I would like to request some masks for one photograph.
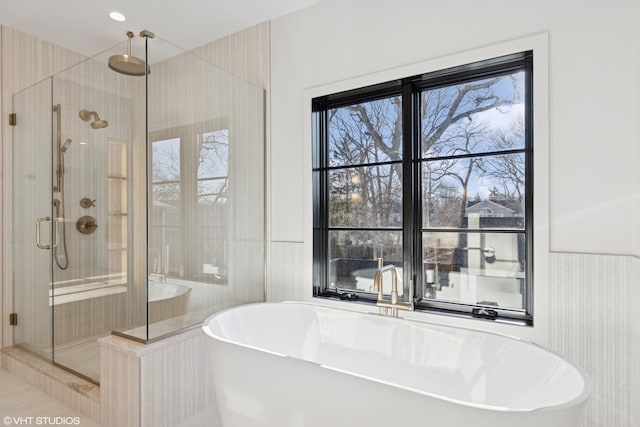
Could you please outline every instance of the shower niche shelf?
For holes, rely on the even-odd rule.
[[[128,218],[128,163],[127,142],[111,140],[108,144],[107,196],[107,245],[108,269],[111,274],[127,274],[129,229]]]

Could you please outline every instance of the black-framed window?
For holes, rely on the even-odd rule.
[[[533,53],[528,51],[313,99],[314,296],[347,298],[364,302],[375,301],[378,295],[373,292],[373,275],[380,265],[394,264],[400,276],[400,296],[407,295],[412,285],[416,309],[512,320],[532,324],[533,315],[533,167],[533,102],[532,95]],[[387,295],[390,291],[390,280],[386,279],[383,289]]]

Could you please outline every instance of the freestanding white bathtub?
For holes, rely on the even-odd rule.
[[[555,354],[531,343],[500,335],[301,303],[266,303],[236,307],[213,315],[204,322],[203,328],[208,336],[206,340],[212,363],[215,387],[222,420],[225,427],[352,427],[427,426],[450,427],[569,427],[577,425],[590,392],[589,381],[581,371]]]

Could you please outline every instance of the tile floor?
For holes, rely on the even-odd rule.
[[[49,396],[5,370],[0,368],[0,427],[19,425],[40,425],[44,426],[61,425],[74,425],[84,427],[101,427],[96,423],[85,416]]]

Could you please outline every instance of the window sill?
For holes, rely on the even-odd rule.
[[[520,319],[502,316],[492,317],[490,318],[485,316],[472,314],[471,312],[464,312],[423,306],[417,303],[412,313],[420,313],[464,319],[470,319],[497,324],[501,324],[515,326],[522,326],[529,327],[533,326],[533,322],[528,319]],[[344,302],[357,304],[361,306],[377,307],[377,299],[370,294],[348,291],[336,290],[333,290],[312,296],[319,299],[336,302]]]

